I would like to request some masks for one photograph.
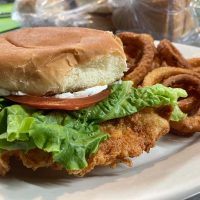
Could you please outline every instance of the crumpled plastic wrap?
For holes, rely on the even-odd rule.
[[[194,10],[192,6],[192,0],[16,0],[15,6],[15,10],[13,14],[14,19],[21,22],[22,26],[75,26],[93,28],[115,31],[130,31],[148,33],[152,35],[156,39],[168,38],[172,41],[178,41],[184,43],[190,43],[191,40],[195,41],[198,36],[197,30],[198,24],[194,14]]]
[[[192,3],[192,7],[193,7],[195,12],[194,13],[196,18],[197,18],[199,26],[200,26],[200,0],[193,0]]]
[[[178,41],[182,40],[183,41],[189,39],[191,35],[193,35],[197,26],[197,24],[194,14],[193,7],[191,7],[191,0],[129,0],[129,7],[126,3],[115,11],[113,17],[114,21],[114,25],[121,30],[132,30],[136,32],[142,32],[151,34],[154,38],[158,39],[167,38],[173,41]]]
[[[98,0],[100,1],[92,0],[16,0],[15,6],[15,10],[13,14],[14,19],[21,22],[22,26],[75,26],[93,28],[99,28],[105,30],[114,30],[112,22],[112,11],[113,5],[111,1],[107,0]]]

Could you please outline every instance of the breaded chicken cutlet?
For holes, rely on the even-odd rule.
[[[168,120],[161,117],[155,112],[151,109],[145,109],[129,117],[125,117],[124,119],[112,120],[101,125],[101,129],[109,134],[111,137],[107,140],[101,143],[98,150],[96,154],[91,156],[88,161],[88,165],[86,168],[79,170],[67,170],[67,173],[82,176],[88,173],[92,170],[97,166],[104,166],[108,165],[114,167],[121,162],[126,164],[131,167],[132,163],[130,158],[139,156],[144,151],[148,152],[155,144],[158,139],[169,132],[169,125]],[[45,152],[37,149],[33,149],[28,152],[24,152],[19,150],[11,151],[6,151],[1,155],[0,162],[0,171],[1,175],[5,175],[10,169],[10,160],[15,157],[21,161],[26,168],[31,168],[35,170],[42,167],[50,167],[60,170],[64,168],[63,166],[58,164],[53,161],[51,154]]]

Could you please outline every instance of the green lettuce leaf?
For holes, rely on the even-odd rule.
[[[165,87],[164,85],[159,84],[148,87],[138,88],[132,88],[132,81],[125,81],[120,84],[115,84],[112,88],[112,92],[110,96],[105,100],[91,107],[77,111],[73,112],[73,115],[80,120],[84,122],[88,122],[92,123],[93,122],[97,123],[117,118],[126,117],[124,116],[130,115],[137,112],[146,107],[159,107],[163,106],[170,105],[175,109],[171,116],[171,120],[177,121],[182,119],[186,116],[180,109],[177,102],[178,98],[182,97],[186,97],[187,95],[186,91],[182,89],[176,88]]]
[[[108,138],[108,135],[100,130],[98,125],[92,125],[80,123],[79,121],[68,116],[67,113],[61,112],[54,112],[44,113],[40,111],[35,113],[32,109],[29,109],[19,105],[13,105],[3,109],[0,113],[0,149],[7,150],[15,150],[20,149],[25,151],[36,148],[43,150],[47,152],[52,153],[54,161],[59,163],[63,165],[66,169],[73,170],[77,170],[83,168],[87,166],[87,160],[89,156],[97,151],[100,143],[104,140]]]

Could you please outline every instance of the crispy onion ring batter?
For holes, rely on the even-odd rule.
[[[153,85],[157,83],[161,83],[167,86],[172,87],[177,87],[185,89],[188,93],[189,96],[185,99],[183,99],[179,101],[179,105],[182,111],[187,113],[188,115],[185,119],[179,122],[170,122],[170,125],[173,132],[179,135],[184,136],[190,136],[194,134],[195,132],[199,132],[200,130],[200,104],[198,100],[200,96],[200,75],[194,71],[187,69],[172,67],[162,67],[155,69],[151,72],[145,77],[143,82],[143,86],[148,86]]]
[[[195,103],[197,106],[198,101],[198,97],[194,96],[190,96],[187,98],[179,101],[179,106],[183,112],[188,113],[193,109]]]
[[[188,61],[190,64],[190,66],[192,69],[193,70],[199,73],[200,73],[200,58],[190,58],[192,59],[188,59]]]
[[[161,40],[157,48],[160,59],[169,66],[174,66],[179,67],[188,68],[190,67],[190,63],[184,58],[178,50],[169,40],[165,39]]]
[[[154,62],[156,55],[156,49],[154,45],[154,41],[152,37],[146,34],[140,34],[124,32],[125,33],[120,33],[118,36],[121,40],[123,43],[125,52],[127,56],[128,66],[129,66],[129,70],[125,76],[124,80],[132,80],[135,86],[139,85],[142,81],[148,72],[152,71],[152,70],[155,65],[154,66]]]
[[[198,77],[199,79],[200,77],[200,75],[188,69],[179,68],[175,67],[161,67],[156,69],[155,69],[146,76],[143,81],[143,86],[148,86],[153,85],[157,83],[162,83],[163,80],[170,77],[171,76],[181,74],[190,74]]]
[[[190,58],[192,59],[188,59],[188,61],[190,65],[191,68],[195,68],[199,67],[200,69],[200,58]]]

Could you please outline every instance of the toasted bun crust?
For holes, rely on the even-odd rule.
[[[59,93],[78,90],[99,85],[110,84],[123,76],[123,72],[127,70],[126,60],[121,41],[111,33],[92,29],[78,28],[53,28],[48,27],[44,28],[29,28],[7,33],[0,36],[0,88],[9,90],[10,91],[21,91],[33,95],[44,95],[48,93]]]

